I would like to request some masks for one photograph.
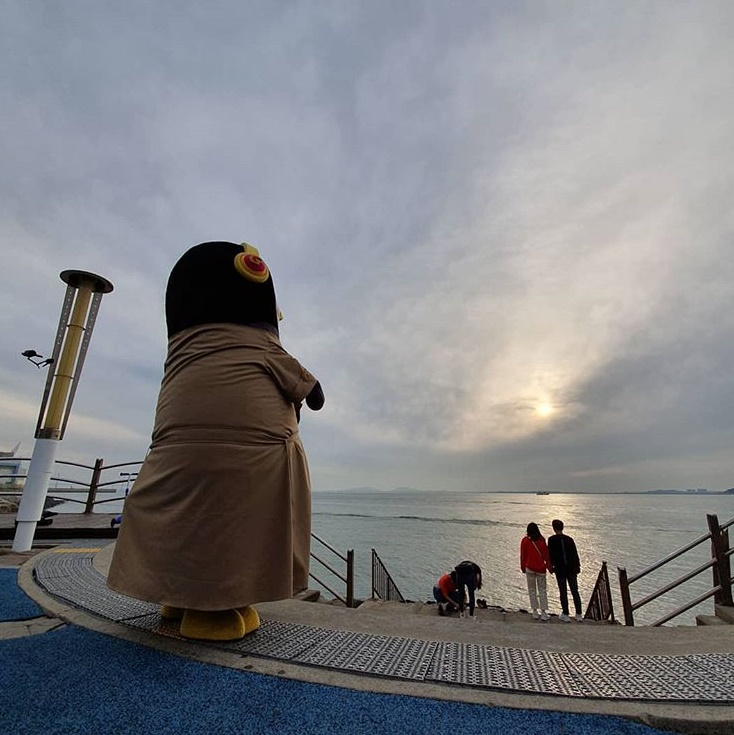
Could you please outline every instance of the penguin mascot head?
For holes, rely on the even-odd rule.
[[[182,330],[203,324],[230,323],[261,327],[278,334],[278,311],[272,277],[266,264],[260,257],[257,249],[246,243],[239,244],[219,241],[199,244],[191,248],[178,260],[169,277],[166,293],[166,320],[169,339]]]

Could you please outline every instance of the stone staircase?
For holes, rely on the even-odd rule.
[[[717,603],[714,605],[715,611],[715,615],[696,615],[696,624],[700,626],[715,625],[734,625],[734,606],[724,605]]]

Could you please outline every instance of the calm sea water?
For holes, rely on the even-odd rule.
[[[546,538],[551,532],[551,519],[560,518],[565,522],[565,531],[575,539],[583,565],[579,581],[584,611],[603,560],[608,564],[616,618],[623,621],[617,572],[617,567],[625,567],[631,576],[708,532],[706,513],[717,514],[722,524],[734,517],[734,495],[690,495],[552,494],[544,497],[533,494],[508,494],[395,492],[315,493],[313,497],[313,531],[339,550],[354,549],[357,597],[370,597],[370,550],[375,549],[406,599],[432,600],[432,587],[439,576],[464,559],[472,559],[482,566],[484,583],[481,593],[489,603],[511,609],[528,609],[526,582],[519,568],[519,544],[529,521],[537,522]],[[712,588],[712,570],[708,570],[691,581],[635,612],[636,624],[649,624]],[[711,557],[709,541],[632,585],[633,602],[699,566]],[[670,625],[695,624],[695,614],[714,612],[712,599],[672,620]],[[548,577],[550,611],[560,612],[555,577]]]

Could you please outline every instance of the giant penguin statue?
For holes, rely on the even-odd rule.
[[[205,640],[237,640],[261,625],[253,603],[289,598],[307,586],[310,548],[310,481],[307,461],[298,430],[301,402],[318,411],[325,401],[319,381],[280,346],[278,312],[271,272],[254,247],[227,242],[209,242],[190,248],[172,268],[166,294],[168,348],[149,453],[125,502],[123,519],[108,576],[108,587],[125,595],[160,604],[162,617],[179,621],[182,637]]]

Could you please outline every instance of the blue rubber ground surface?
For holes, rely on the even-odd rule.
[[[0,622],[24,620],[45,615],[40,607],[29,598],[25,594],[17,585],[17,578],[18,570],[11,568],[0,568]]]
[[[98,735],[102,733],[174,735],[201,733],[241,735],[275,733],[327,735],[369,733],[390,735],[461,731],[481,734],[526,735],[584,734],[593,735],[661,735],[662,731],[619,718],[496,708],[395,695],[367,693],[244,672],[184,659],[133,643],[80,628],[68,627],[40,635],[0,641],[0,733],[31,735]]]

